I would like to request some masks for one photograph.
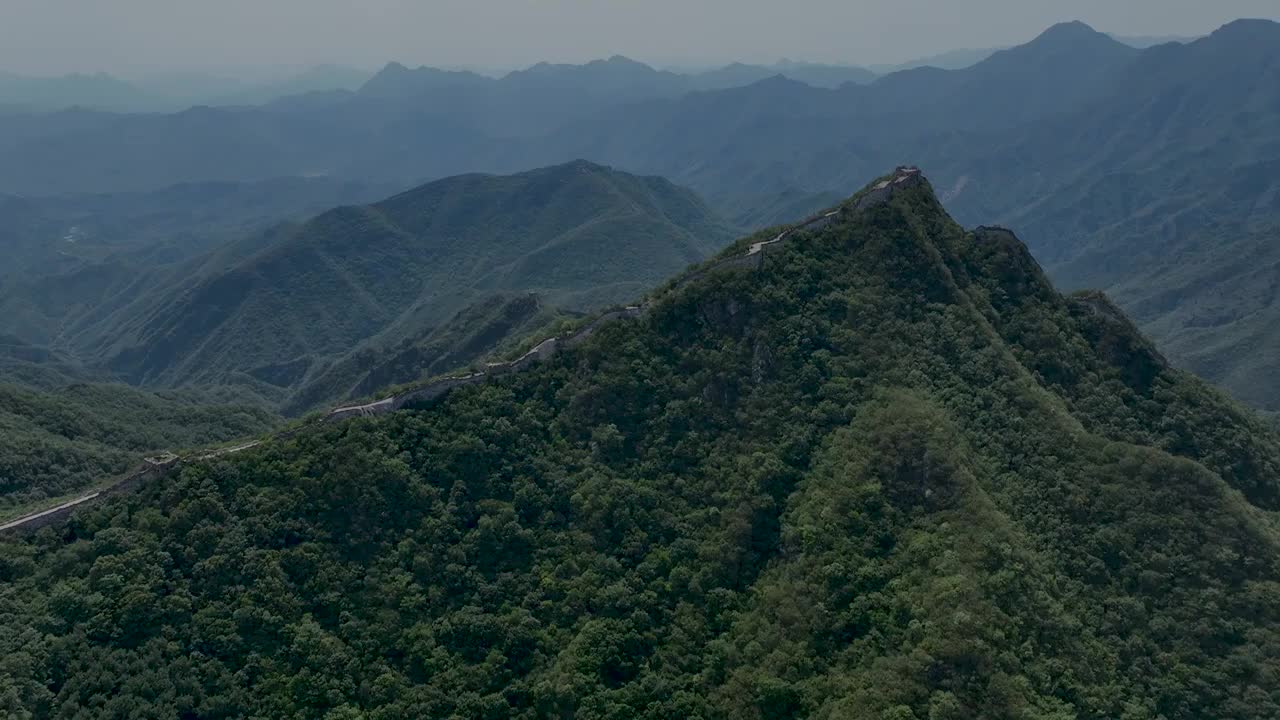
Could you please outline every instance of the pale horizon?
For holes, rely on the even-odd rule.
[[[359,4],[343,0],[225,0],[217,4],[178,0],[114,0],[109,4],[73,4],[73,0],[8,0],[0,14],[0,72],[41,76],[106,73],[127,77],[193,72],[232,75],[282,74],[318,65],[336,65],[373,71],[390,62],[501,73],[542,62],[577,63],[620,55],[658,67],[709,67],[736,61],[769,64],[784,58],[807,62],[868,66],[896,64],[959,49],[983,49],[1025,43],[1054,23],[1078,20],[1117,36],[1199,36],[1237,18],[1280,18],[1275,0],[1225,0],[1208,7],[1197,0],[1133,0],[1118,8],[1113,0],[1081,0],[1068,5],[1052,0],[971,0],[963,5],[941,0],[906,0],[895,4],[806,0],[783,4],[758,0],[654,0],[643,4],[618,0],[493,0],[482,7],[471,0],[370,0]]]

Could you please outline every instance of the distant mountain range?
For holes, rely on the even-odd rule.
[[[535,292],[557,307],[587,309],[633,298],[672,273],[702,259],[728,242],[735,232],[692,193],[659,178],[636,177],[582,161],[513,176],[466,175],[431,183],[375,204],[342,206],[299,224],[285,224],[164,263],[152,255],[109,254],[99,264],[83,263],[67,271],[0,282],[0,328],[35,345],[60,349],[90,365],[137,384],[159,386],[236,384],[249,387],[268,400],[281,401],[305,382],[308,401],[289,401],[297,409],[352,393],[369,393],[382,385],[411,381],[434,366],[425,355],[440,356],[439,369],[449,369],[497,348],[512,332],[552,320],[557,312],[523,306],[519,320],[491,305],[493,295]],[[442,342],[441,338],[487,337],[469,352]],[[328,367],[348,355],[362,359],[354,367]],[[398,362],[393,358],[412,351],[422,362]],[[507,331],[483,330],[506,322]]]
[[[1019,229],[1053,276],[1067,287],[1109,287],[1174,358],[1264,408],[1280,409],[1280,349],[1271,351],[1276,307],[1262,277],[1279,220],[1273,168],[1280,162],[1280,24],[1242,19],[1200,39],[1139,49],[1076,22],[1055,26],[1025,45],[998,51],[964,69],[916,68],[829,89],[774,75],[744,86],[689,91],[684,77],[618,58],[580,66],[538,66],[504,78],[389,66],[358,90],[290,98],[258,108],[203,108],[175,114],[144,116],[78,112],[0,117],[0,190],[30,194],[149,189],[192,180],[250,180],[296,175],[401,183],[476,171],[507,173],[586,158],[639,174],[665,176],[698,192],[729,218],[763,224],[811,211],[877,169],[912,160],[929,169],[950,209],[963,221],[996,220]],[[1234,258],[1257,258],[1244,268]]]
[[[25,76],[0,72],[0,108],[8,107],[10,112],[21,110],[43,112],[77,108],[114,112],[173,112],[200,105],[260,105],[282,97],[315,92],[356,89],[369,79],[371,72],[332,65],[318,65],[290,76],[271,81],[244,81],[207,73],[162,73],[131,80],[122,79],[105,73],[67,75],[48,77]]]
[[[40,77],[0,73],[0,108],[12,112],[47,112],[76,108],[112,112],[174,112],[197,106],[255,106],[297,96],[359,92],[363,96],[403,99],[423,92],[466,87],[522,92],[584,91],[598,97],[630,101],[677,95],[696,90],[719,89],[747,84],[779,74],[819,87],[836,87],[847,82],[868,83],[877,75],[861,67],[785,61],[770,66],[734,63],[718,69],[686,74],[660,70],[618,55],[580,65],[541,63],[496,77],[469,71],[444,70],[431,67],[408,68],[398,62],[389,63],[377,73],[333,65],[319,65],[280,80],[249,82],[202,72],[160,74],[129,81],[104,73]]]
[[[13,718],[617,718],[967,720],[1274,720],[1280,716],[1280,531],[1280,435],[1200,380],[1173,368],[1102,294],[1060,295],[1013,232],[988,226],[967,231],[952,220],[919,172],[888,175],[842,203],[826,224],[790,234],[748,269],[739,264],[667,284],[635,318],[612,322],[539,363],[388,413],[314,425],[214,459],[195,456],[28,535],[0,538],[4,609],[0,614],[0,700]],[[68,393],[75,402],[120,402],[117,424],[132,430],[170,409],[84,390]],[[94,428],[91,421],[50,403],[29,424]],[[375,206],[412,234],[392,200]],[[464,185],[530,183],[525,180],[465,180]],[[735,256],[758,239],[743,238],[725,253]]]
[[[583,89],[632,101],[696,91],[744,86],[779,74],[815,87],[836,88],[846,83],[869,84],[881,75],[927,66],[950,70],[968,68],[1004,48],[954,50],[898,64],[860,66],[781,60],[771,65],[735,62],[715,69],[686,72],[663,71],[618,55],[580,65],[543,63],[495,77],[470,71],[455,71],[426,67],[411,69],[393,61],[377,72],[328,64],[314,66],[292,75],[269,81],[247,81],[208,72],[158,73],[134,79],[123,79],[104,73],[39,77],[0,72],[0,112],[55,111],[76,107],[111,112],[173,112],[196,106],[258,106],[292,96],[360,90],[371,95],[397,95],[450,86],[498,84],[546,89],[565,88]],[[1168,42],[1186,42],[1195,38],[1177,36],[1111,36],[1123,43],[1140,49]]]
[[[988,48],[957,49],[896,64],[872,64],[866,68],[879,75],[885,75],[895,72],[923,67],[934,67],[947,70],[960,70],[971,66],[1010,46],[1001,46]],[[1138,49],[1143,49],[1157,45],[1172,42],[1183,43],[1195,40],[1199,36],[1129,36],[1109,34],[1114,40]]]
[[[162,264],[200,255],[219,245],[289,219],[302,219],[338,205],[369,202],[392,194],[402,188],[392,183],[364,183],[318,178],[285,177],[251,182],[199,182],[176,185],[154,191],[28,197],[16,195],[0,195],[0,245],[8,260],[0,269],[0,278],[27,278],[72,272],[112,257]]]

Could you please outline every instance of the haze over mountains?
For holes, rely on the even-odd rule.
[[[292,75],[270,80],[240,80],[212,73],[196,72],[161,73],[134,80],[121,79],[106,73],[74,74],[52,77],[34,77],[0,72],[0,107],[13,111],[57,111],[75,107],[112,112],[174,112],[197,105],[260,105],[282,97],[317,92],[355,90],[370,78],[371,72],[332,65],[318,65]]]
[[[141,280],[120,260],[25,282],[16,279],[0,290],[4,329],[34,342],[67,350],[132,382],[147,385],[216,385],[249,383],[274,400],[325,369],[325,363],[372,344],[393,345],[428,336],[453,315],[495,293],[538,292],[560,308],[587,309],[631,298],[726,244],[733,232],[691,193],[658,178],[639,178],[582,161],[508,177],[467,175],[431,183],[372,205],[338,207],[299,224],[283,225],[151,270]],[[387,377],[387,385],[417,379],[425,366],[406,376]],[[322,395],[312,402],[341,399]]]
[[[274,71],[272,79],[244,79],[229,71],[184,71],[158,72],[123,78],[102,72],[39,76],[0,72],[0,110],[55,111],[76,107],[115,112],[172,112],[199,105],[261,105],[287,96],[357,90],[373,77],[403,74],[407,67],[392,61],[379,72],[325,63],[289,73]],[[950,70],[966,68],[1005,48],[953,50],[901,63],[868,65],[817,63],[783,59],[771,64],[732,62],[721,66],[694,70],[664,71],[618,56],[581,65],[542,63],[510,72],[451,71],[420,67],[419,72],[480,82],[500,78],[511,82],[555,78],[555,83],[579,82],[593,74],[613,76],[600,79],[617,90],[629,71],[636,90],[646,90],[656,95],[741,86],[779,74],[817,87],[838,87],[847,82],[867,84],[880,75],[927,66]],[[1195,39],[1181,36],[1113,36],[1118,41],[1137,48]],[[263,75],[261,68],[248,75]]]
[[[1019,229],[1052,275],[1068,287],[1110,287],[1177,362],[1227,384],[1238,396],[1263,408],[1278,409],[1269,332],[1275,308],[1256,269],[1267,266],[1277,216],[1268,166],[1277,161],[1276,70],[1280,25],[1245,19],[1194,41],[1137,49],[1077,22],[1056,26],[1026,45],[999,51],[963,70],[918,68],[830,89],[775,76],[729,89],[689,91],[689,76],[667,73],[619,57],[583,66],[542,65],[501,78],[390,65],[358,91],[297,97],[256,108],[198,108],[175,114],[139,116],[78,112],[0,118],[0,189],[27,194],[153,190],[176,182],[253,180],[300,175],[406,187],[424,179],[480,170],[503,173],[584,158],[634,172],[660,175],[698,191],[731,222],[757,226],[796,218],[825,205],[862,177],[908,157],[929,169],[948,205],[962,221],[996,220]],[[1260,259],[1245,269],[1220,259],[1243,255]],[[757,70],[726,68],[738,81],[748,81]]]
[[[46,112],[76,108],[113,112],[175,112],[195,106],[233,106],[262,105],[290,97],[311,94],[337,96],[357,91],[372,96],[398,95],[447,87],[503,86],[531,91],[571,88],[627,100],[669,96],[700,89],[716,89],[744,85],[779,74],[820,87],[837,87],[847,82],[864,83],[874,80],[878,74],[857,66],[799,62],[784,59],[771,65],[732,63],[716,69],[685,73],[658,70],[620,55],[580,65],[543,63],[496,76],[473,71],[443,70],[430,67],[408,68],[394,61],[375,72],[322,64],[293,75],[272,81],[242,81],[199,72],[162,74],[130,82],[105,73],[36,77],[0,72],[0,110]]]
[[[408,718],[799,720],[1273,720],[1280,716],[1280,101],[1280,23],[1243,19],[1189,42],[1122,41],[1077,22],[1055,25],[1022,46],[951,54],[892,72],[793,62],[673,73],[616,55],[581,65],[542,63],[499,76],[390,63],[374,74],[324,67],[280,86],[231,86],[216,77],[169,75],[136,97],[107,75],[11,86],[35,98],[98,93],[102,103],[177,102],[140,111],[13,109],[0,91],[0,717],[28,720],[398,720]],[[500,24],[523,16],[530,36],[557,17],[558,4],[511,3],[469,41],[502,54]],[[766,2],[814,42],[872,28]],[[293,16],[272,49],[327,41],[324,3]],[[707,47],[753,34],[750,3],[715,19]],[[392,42],[372,1],[341,35]],[[200,12],[155,5],[141,20],[180,32]],[[617,23],[639,5],[574,5],[574,12]],[[243,46],[274,19],[255,5]],[[63,18],[35,5],[17,19]],[[911,11],[863,4],[858,16]],[[1243,407],[1205,377],[1273,416]],[[204,21],[236,18],[234,3]]]
[[[396,414],[326,425],[215,461],[197,462],[0,552],[6,612],[0,615],[0,708],[12,714],[223,718],[586,717],[821,718],[1274,718],[1280,709],[1275,671],[1280,649],[1280,541],[1273,514],[1280,505],[1280,436],[1198,379],[1169,367],[1104,296],[1058,294],[1014,234],[995,227],[966,232],[951,220],[920,173],[898,173],[843,204],[829,224],[770,247],[759,266],[723,269],[659,291],[640,318],[612,324],[540,365]],[[729,257],[772,235],[764,232],[725,250]]]

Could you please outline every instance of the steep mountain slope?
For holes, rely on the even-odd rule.
[[[102,375],[96,374],[69,356],[9,335],[0,335],[0,382],[33,389],[52,390],[77,382],[107,379]]]
[[[498,355],[510,345],[530,336],[539,337],[550,335],[553,324],[567,317],[564,312],[546,304],[538,296],[495,294],[461,310],[446,322],[400,340],[389,346],[375,341],[365,343],[325,367],[312,373],[306,383],[292,392],[283,406],[286,415],[297,415],[321,406],[331,406],[367,397],[388,388],[459,370],[479,360]]]
[[[920,160],[937,180],[947,204],[963,223],[998,222],[1018,229],[1062,286],[1107,288],[1176,361],[1228,386],[1240,397],[1269,410],[1280,409],[1269,330],[1275,323],[1267,280],[1232,261],[1255,256],[1263,269],[1273,262],[1267,249],[1278,224],[1274,171],[1280,161],[1280,24],[1245,19],[1192,42],[1164,44],[1139,50],[1075,22],[1056,26],[1026,45],[1004,50],[959,71],[923,68],[890,74],[868,85],[825,89],[774,76],[747,87],[660,97],[619,107],[590,100],[585,90],[544,89],[493,104],[467,87],[411,102],[351,96],[319,111],[307,104],[259,111],[206,111],[178,116],[131,118],[71,112],[40,118],[0,118],[0,189],[147,185],[160,179],[319,172],[348,177],[428,177],[479,170],[503,172],[583,157],[641,173],[659,174],[699,192],[727,215],[766,224],[778,215],[743,208],[786,194],[819,198],[907,155]],[[503,82],[480,78],[485,88]]]
[[[0,383],[0,518],[13,515],[15,509],[78,491],[131,469],[147,453],[227,441],[260,433],[275,425],[279,419],[261,408],[229,402],[201,393],[153,394],[117,384],[77,383],[43,391]]]
[[[1263,273],[1272,263],[1269,241],[1279,223],[1275,170],[1280,157],[1280,25],[1266,21],[1238,21],[1192,43],[1163,45],[1139,52],[1078,24],[1055,27],[1028,45],[1004,51],[964,71],[924,69],[885,76],[870,87],[831,92],[778,82],[646,106],[609,118],[610,132],[593,134],[588,123],[563,133],[559,140],[584,155],[671,177],[731,209],[754,188],[801,189],[812,192],[848,185],[851,179],[908,152],[921,159],[938,181],[946,203],[964,223],[997,222],[1018,229],[1064,287],[1108,287],[1179,364],[1226,384],[1242,399],[1271,410],[1280,409],[1270,336],[1275,312]]]
[[[346,717],[937,718],[1271,718],[1280,712],[1276,658],[1280,656],[1280,543],[1273,513],[1280,508],[1280,439],[1196,379],[1169,368],[1104,297],[1057,295],[1016,237],[998,228],[967,233],[948,219],[925,183],[912,180],[862,194],[829,226],[772,247],[759,270],[726,270],[673,286],[638,321],[614,323],[547,363],[498,382],[459,390],[419,410],[336,425],[172,477],[0,553],[5,632],[0,632],[0,708],[18,715]]]
[[[95,354],[134,382],[149,384],[216,382],[240,374],[280,388],[299,384],[320,360],[343,355],[373,336],[388,344],[437,324],[477,298],[499,291],[538,291],[554,302],[589,307],[640,291],[724,244],[731,235],[695,195],[658,178],[640,178],[581,161],[513,176],[470,175],[438,181],[372,205],[339,208],[319,216],[243,260],[207,268],[200,278],[176,288],[173,295],[152,301],[150,313],[134,313],[123,320],[119,336],[106,338]]]
[[[955,150],[963,161],[985,160],[991,152],[1004,159],[997,144],[1007,130],[1078,110],[1082,103],[1107,95],[1116,76],[1132,64],[1139,52],[1077,22],[1053,27],[1025,45],[1002,51],[962,71],[920,68],[883,76],[869,85],[847,85],[837,90],[817,88],[783,78],[773,78],[733,90],[693,94],[675,100],[647,103],[619,109],[569,125],[533,150],[537,162],[566,153],[660,174],[693,187],[713,199],[790,187],[814,191],[847,186],[906,152],[921,153],[932,162]]]
[[[847,83],[866,84],[878,78],[876,73],[863,67],[799,62],[783,60],[770,66],[734,63],[721,68],[692,75],[690,84],[697,89],[722,89],[748,85],[778,75],[816,87],[837,88]]]
[[[1280,68],[1280,23],[1242,20],[1192,43],[1152,48],[1115,81],[1115,91],[1104,103],[1000,139],[1005,150],[976,162],[957,152],[937,163],[950,176],[965,180],[948,204],[966,221],[985,216],[1020,229],[1055,277],[1067,287],[1105,287],[1160,342],[1174,361],[1230,388],[1239,397],[1268,410],[1280,410],[1274,332],[1280,312],[1268,273],[1278,260],[1273,240],[1280,222]]]
[[[39,276],[77,271],[112,257],[128,256],[128,264],[139,270],[200,255],[215,246],[284,220],[305,218],[337,205],[372,201],[403,189],[395,185],[348,182],[326,179],[289,177],[253,182],[206,182],[177,185],[150,192],[42,197],[0,195],[0,250],[9,261],[0,267],[0,283],[8,276],[30,281]]]

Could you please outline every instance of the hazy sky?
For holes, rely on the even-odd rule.
[[[618,53],[654,63],[707,62],[735,59],[770,61],[780,57],[865,64],[895,62],[960,47],[986,47],[1024,42],[1055,21],[1080,19],[1103,31],[1129,35],[1201,34],[1237,17],[1280,17],[1279,0],[0,0],[0,70],[40,74],[103,70],[115,72],[331,62],[376,68],[389,60],[418,64],[512,67],[543,60],[576,62]]]

